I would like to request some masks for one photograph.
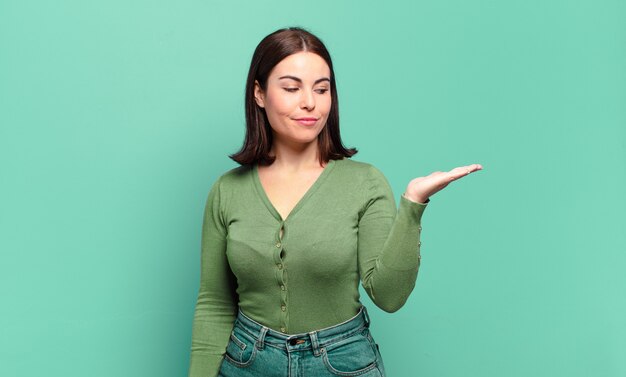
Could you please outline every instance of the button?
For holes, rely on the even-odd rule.
[[[420,224],[418,227],[419,230],[422,230],[422,226]]]
[[[280,263],[277,264],[278,269],[282,269],[283,267],[284,266]]]
[[[279,243],[276,243],[276,247],[279,248],[281,247],[281,242],[277,242]]]
[[[280,327],[280,331],[284,333],[286,331],[285,327]]]
[[[281,309],[283,312],[286,311],[286,307],[287,306],[283,305],[282,304]]]
[[[421,241],[418,241],[418,246],[421,246]]]
[[[280,287],[282,291],[285,291],[285,287],[286,286],[282,285]]]

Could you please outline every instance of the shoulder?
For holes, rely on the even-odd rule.
[[[207,206],[217,201],[220,209],[223,213],[227,213],[228,209],[233,201],[232,198],[241,197],[241,193],[247,189],[246,185],[250,185],[252,180],[248,178],[251,170],[249,166],[242,165],[231,169],[224,172],[214,180],[210,187],[207,202]]]
[[[345,158],[337,161],[343,168],[346,173],[345,174],[351,175],[355,180],[368,181],[372,180],[377,181],[387,181],[382,171],[373,164],[368,162],[353,160],[350,158]]]
[[[218,185],[223,188],[235,187],[245,182],[248,182],[252,169],[252,165],[243,165],[236,167],[232,168],[222,173],[216,180],[214,184]]]
[[[367,162],[355,160],[351,158],[344,158],[341,160],[336,160],[337,164],[343,167],[344,170],[351,172],[356,175],[369,174],[373,171],[380,171],[372,164]]]
[[[357,191],[362,193],[361,198],[368,202],[370,201],[372,197],[377,197],[381,195],[392,195],[392,190],[389,182],[381,170],[372,163],[345,158],[337,161],[341,171],[337,176],[341,176],[341,184],[350,186],[353,191]]]
[[[248,178],[251,170],[249,166],[242,165],[228,170],[224,172],[215,179],[209,188],[209,198],[216,197],[220,198],[220,200],[224,200],[236,193],[243,188],[245,184],[249,184],[252,181]]]
[[[358,198],[360,201],[359,219],[374,202],[385,203],[387,209],[392,213],[395,209],[395,204],[393,191],[388,181],[380,169],[373,164],[368,162],[358,161],[344,158],[340,164],[344,167],[343,171],[349,171],[346,175],[350,178],[343,182],[349,184],[350,192],[354,193],[354,198]]]

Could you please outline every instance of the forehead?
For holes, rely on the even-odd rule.
[[[285,58],[276,65],[269,76],[274,79],[284,75],[290,75],[302,78],[303,79],[317,79],[321,77],[330,77],[330,69],[324,59],[318,55],[310,52],[303,51],[291,55]]]

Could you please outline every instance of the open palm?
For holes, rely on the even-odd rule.
[[[447,172],[436,171],[424,177],[419,177],[415,178],[410,181],[404,194],[403,194],[406,198],[415,202],[424,203],[427,201],[429,197],[446,187],[451,182],[466,176],[475,171],[482,170],[482,165],[478,164],[474,164],[470,165],[457,167]]]

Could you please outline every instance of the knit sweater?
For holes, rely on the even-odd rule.
[[[274,330],[287,334],[298,334],[335,325],[353,317],[360,307],[359,281],[373,302],[384,311],[393,312],[403,306],[415,285],[420,263],[421,218],[427,204],[414,202],[401,195],[397,209],[391,186],[379,169],[368,163],[344,158],[340,160],[330,160],[316,180],[284,220],[275,208],[261,185],[256,164],[239,166],[224,173],[214,182],[208,195],[204,212],[201,243],[201,267],[200,284],[193,322],[189,377],[208,377],[217,376],[234,323],[238,308],[249,317]]]

